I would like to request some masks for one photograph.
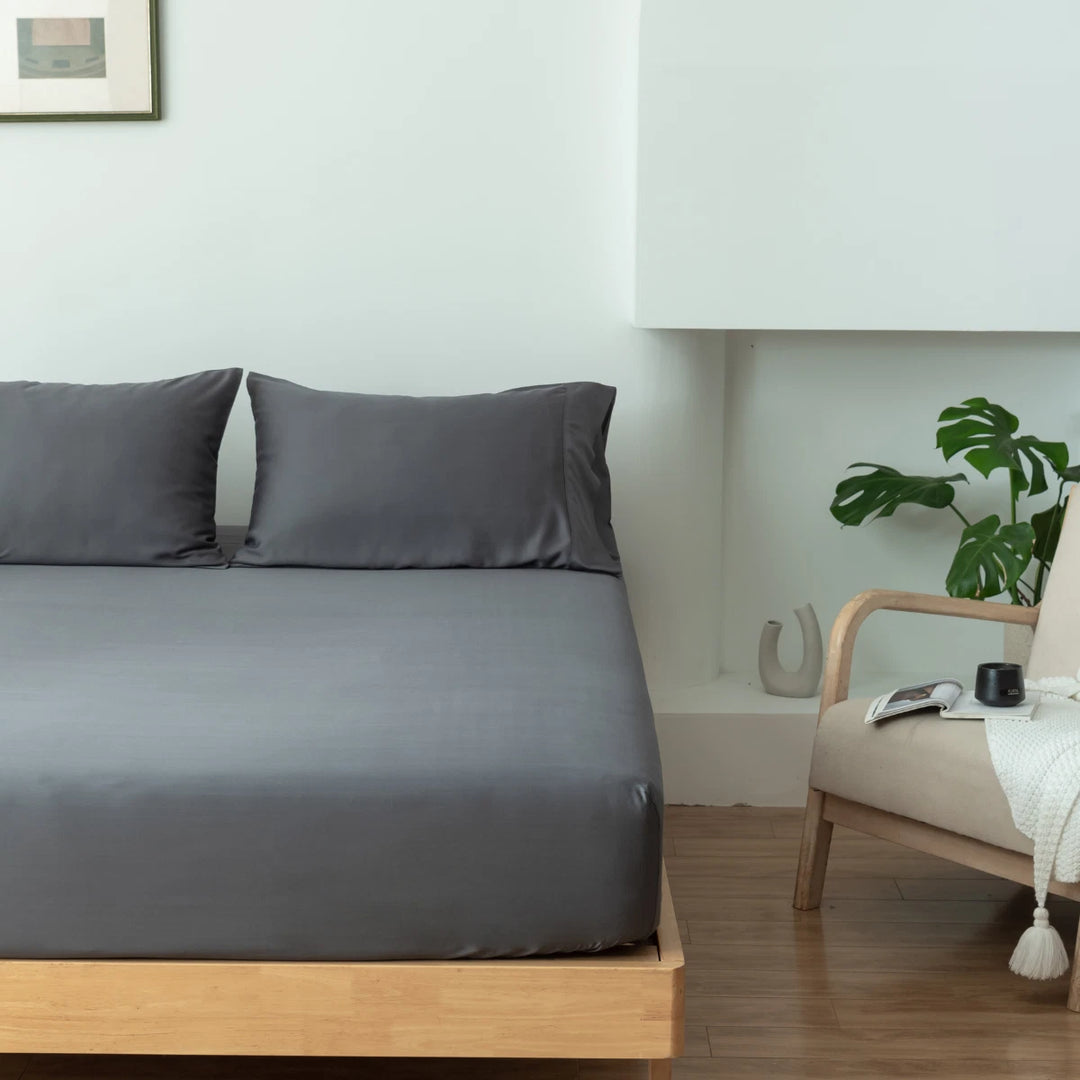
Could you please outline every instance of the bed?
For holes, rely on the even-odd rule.
[[[84,1051],[89,1047],[133,1052],[419,1054],[434,1036],[439,1054],[667,1058],[677,1053],[681,962],[671,911],[661,912],[662,786],[652,717],[621,577],[542,570],[348,570],[10,566],[0,568],[0,729],[6,750],[0,761],[4,889],[0,891],[0,1050]],[[472,1030],[463,1017],[480,994],[489,1010]],[[407,1016],[386,1017],[401,994],[409,997]],[[418,1008],[413,983],[431,987],[426,1007]],[[261,1005],[252,1012],[237,1007],[251,992]]]
[[[683,959],[662,865],[662,789],[656,738],[614,537],[605,446],[615,389],[597,383],[556,384],[443,399],[315,390],[254,372],[247,379],[255,422],[256,472],[251,520],[245,530],[218,530],[214,519],[219,446],[243,372],[233,367],[144,384],[0,383],[0,1052],[618,1058],[645,1058],[662,1078],[682,1046]]]

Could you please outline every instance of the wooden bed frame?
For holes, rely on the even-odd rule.
[[[84,960],[62,961],[0,960],[0,1053],[428,1057],[460,1057],[649,1059],[651,1080],[670,1080],[671,1062],[683,1049],[684,958],[665,869],[659,930],[649,943],[596,954],[547,959],[399,962],[320,962]]]

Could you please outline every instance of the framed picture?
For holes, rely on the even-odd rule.
[[[0,0],[0,121],[153,120],[160,119],[157,31],[157,0]]]

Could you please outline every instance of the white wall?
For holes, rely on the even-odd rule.
[[[920,330],[1078,330],[1080,218],[1075,214],[1075,193],[1080,176],[1080,129],[1071,116],[1080,85],[1078,5],[1062,0],[644,0],[642,39],[640,216],[638,318],[642,325],[675,327]]]
[[[971,479],[970,490],[961,485],[956,501],[970,519],[990,512],[1007,513],[1007,483],[999,472],[986,481],[960,458],[947,465],[935,447],[937,414],[971,396],[985,396],[1020,416],[1020,432],[1069,443],[1073,461],[1080,461],[1080,336],[763,332],[729,334],[725,488],[722,661],[726,671],[755,671],[758,635],[766,618],[782,618],[793,627],[792,607],[812,600],[826,630],[844,602],[863,588],[888,587],[942,593],[961,524],[950,512],[902,506],[891,519],[843,530],[827,511],[836,485],[852,461],[872,461],[931,476],[963,471]],[[952,672],[971,675],[977,661],[1001,656],[1000,628],[904,615],[872,617],[860,634],[855,672]],[[798,657],[798,632],[780,639],[790,664]]]
[[[302,7],[280,0],[184,0],[163,5],[164,122],[7,125],[0,156],[0,377],[91,381],[143,380],[234,363],[322,387],[380,392],[461,393],[565,379],[603,379],[620,387],[611,440],[616,519],[649,675],[667,682],[700,681],[712,673],[719,613],[719,414],[723,377],[722,344],[703,336],[631,329],[638,15],[636,0],[322,0]],[[253,431],[242,395],[223,446],[219,521],[246,521],[253,478]]]

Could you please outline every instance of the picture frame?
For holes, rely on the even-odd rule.
[[[39,122],[157,120],[161,118],[160,92],[158,0],[0,0],[0,122]]]

